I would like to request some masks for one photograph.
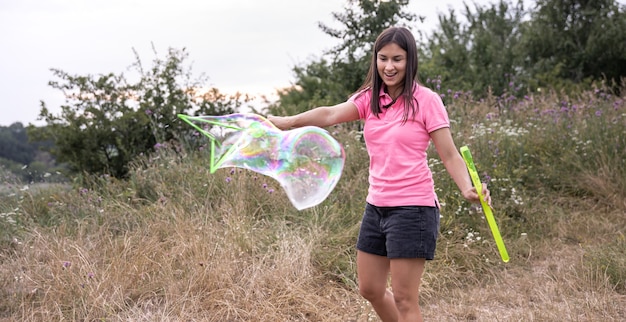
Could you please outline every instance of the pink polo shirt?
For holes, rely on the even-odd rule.
[[[413,96],[419,104],[414,120],[410,112],[406,123],[402,124],[404,101],[401,96],[391,107],[384,109],[377,118],[371,111],[370,104],[371,90],[363,91],[362,95],[356,94],[348,100],[356,105],[361,119],[364,119],[364,137],[368,153],[370,157],[369,176],[369,188],[366,200],[370,204],[381,207],[394,206],[437,206],[437,201],[432,174],[428,166],[426,151],[430,142],[430,137],[429,133],[438,129],[450,126],[448,115],[445,107],[439,95],[428,88],[418,85]],[[393,99],[382,90],[379,95],[381,106],[389,104]]]

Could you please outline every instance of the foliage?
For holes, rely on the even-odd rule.
[[[63,92],[66,98],[66,104],[62,105],[60,114],[56,115],[50,112],[43,101],[41,105],[40,118],[46,121],[47,127],[29,127],[29,135],[36,139],[53,139],[55,144],[51,151],[58,161],[67,164],[73,173],[108,174],[118,178],[123,178],[128,174],[130,162],[139,155],[153,151],[157,147],[185,139],[191,130],[178,121],[176,114],[202,113],[221,114],[232,113],[248,99],[239,94],[227,98],[215,88],[203,91],[201,80],[192,80],[190,71],[185,65],[185,60],[188,56],[185,50],[170,49],[165,59],[155,58],[151,68],[145,70],[137,54],[133,67],[139,74],[139,80],[135,83],[129,83],[124,75],[105,74],[97,76],[88,75],[84,76],[72,75],[57,69],[52,70],[53,74],[61,80],[50,82],[50,86]]]
[[[336,79],[345,93],[352,93],[363,84],[364,78],[367,73],[373,49],[373,45],[378,35],[387,28],[391,26],[405,26],[409,27],[412,22],[417,19],[417,15],[405,10],[410,1],[404,0],[386,1],[368,0],[348,1],[349,4],[344,12],[336,12],[332,15],[341,25],[343,29],[333,28],[321,23],[319,25],[321,30],[328,35],[341,41],[338,45],[325,54],[332,60],[332,77]]]
[[[506,105],[511,98],[520,98],[534,90],[566,89],[570,94],[586,88],[595,80],[605,78],[613,90],[620,90],[619,83],[626,73],[624,53],[626,17],[623,7],[614,1],[540,0],[534,9],[525,9],[522,1],[501,1],[482,7],[474,3],[473,11],[467,4],[461,18],[452,10],[446,15],[440,15],[439,29],[429,36],[417,31],[420,41],[420,76],[426,84],[443,93],[446,103],[469,91],[475,97],[493,96],[498,106]],[[42,101],[40,118],[47,122],[47,126],[39,128],[30,125],[28,132],[31,139],[55,143],[46,147],[59,163],[68,166],[72,174],[83,173],[108,174],[121,178],[128,174],[130,161],[140,155],[176,141],[197,144],[190,130],[176,119],[178,113],[224,114],[239,110],[250,98],[241,94],[228,97],[215,88],[207,89],[203,86],[204,78],[192,80],[191,70],[184,65],[188,54],[183,50],[170,49],[165,59],[155,58],[151,67],[144,68],[138,56],[132,67],[139,75],[139,81],[129,83],[123,75],[106,74],[95,76],[72,75],[57,69],[51,71],[61,81],[51,81],[50,85],[66,94],[66,101],[59,115],[52,114]],[[419,17],[405,10],[409,1],[386,1],[362,0],[348,2],[345,11],[332,13],[340,27],[336,28],[320,23],[320,30],[340,42],[319,59],[293,68],[296,79],[294,86],[278,92],[279,100],[259,113],[294,114],[322,105],[330,105],[343,101],[362,84],[371,58],[371,47],[376,36],[385,28],[392,25],[410,26]],[[30,150],[3,131],[0,135],[0,144],[6,143],[5,151],[15,163],[4,161],[6,167],[16,169],[19,163],[27,164],[34,170],[24,176],[30,182],[55,167],[46,156],[40,154],[35,161]],[[352,124],[347,128],[359,130],[360,126]]]
[[[17,122],[7,127],[0,127],[0,158],[9,159],[22,164],[29,164],[34,158],[36,147],[29,145],[27,135],[22,123]]]
[[[626,38],[626,9],[614,0],[591,1],[581,0],[540,0],[531,8],[525,8],[522,0],[500,0],[486,5],[466,5],[460,15],[453,9],[439,16],[439,24],[430,36],[417,29],[421,81],[446,95],[459,91],[471,92],[474,97],[483,98],[491,94],[497,97],[513,96],[520,98],[529,93],[553,89],[574,93],[589,88],[592,82],[606,81],[614,90],[621,90],[620,83],[626,75]],[[270,114],[295,114],[319,105],[332,105],[343,101],[362,84],[370,63],[371,48],[377,34],[390,25],[404,25],[411,28],[417,16],[404,10],[409,1],[349,1],[346,11],[332,14],[341,27],[333,28],[320,23],[320,29],[333,38],[339,40],[339,44],[324,54],[323,58],[293,68],[296,80],[293,87],[278,92],[280,100],[267,108]]]
[[[345,11],[332,13],[334,17],[344,29],[335,28],[319,23],[320,29],[329,36],[341,42],[323,55],[323,57],[304,66],[295,66],[293,70],[296,77],[296,81],[293,87],[280,91],[278,102],[268,107],[268,113],[273,114],[294,114],[305,111],[317,106],[332,105],[345,100],[358,88],[362,85],[368,70],[371,57],[372,46],[379,33],[389,26],[408,24],[416,19],[416,15],[405,10],[410,1],[402,0],[387,1],[367,0],[349,0]]]
[[[626,10],[614,0],[591,1],[581,0],[539,0],[533,9],[524,8],[523,1],[500,1],[486,6],[474,5],[473,11],[466,5],[461,20],[452,9],[445,15],[439,16],[439,27],[426,42],[422,49],[422,78],[429,79],[441,77],[449,90],[471,90],[475,96],[483,97],[490,91],[498,96],[507,93],[520,97],[530,92],[543,89],[566,89],[572,93],[589,87],[591,82],[607,80],[614,90],[620,89],[621,78],[626,75],[625,36],[623,31],[626,27]]]
[[[500,1],[485,7],[476,4],[473,12],[467,4],[462,17],[468,22],[464,25],[452,9],[445,15],[439,15],[439,21],[440,27],[434,31],[432,36],[422,50],[423,54],[420,74],[422,79],[434,79],[440,76],[447,88],[456,89],[470,90],[476,95],[484,95],[488,89],[499,95],[509,88],[509,84],[521,70],[521,58],[520,53],[524,51],[519,45],[521,34],[520,25],[526,13],[523,6],[523,1],[519,1],[515,4],[510,2]]]
[[[561,80],[568,80],[575,83],[579,83],[589,79],[597,80],[604,79],[615,82],[619,84],[620,78],[626,75],[626,24],[626,8],[613,0],[600,0],[596,1],[580,0],[537,0],[538,9],[531,13],[531,20],[525,23],[523,45],[526,63],[525,68],[538,79],[535,87],[553,86]]]
[[[281,115],[290,115],[311,109],[317,106],[330,105],[346,99],[345,94],[337,92],[338,81],[331,83],[333,79],[330,64],[323,59],[318,62],[313,62],[305,66],[297,66],[293,68],[294,73],[298,81],[295,87],[283,89],[278,91],[279,101],[269,106],[268,110],[270,114]]]
[[[50,140],[42,142],[34,142],[30,140],[27,134],[27,130],[22,123],[18,122],[6,127],[0,127],[0,165],[12,173],[23,182],[51,182],[65,179],[56,173],[63,170],[62,166],[58,166],[55,161],[49,153],[44,151],[44,149],[49,149],[54,145]]]
[[[276,181],[244,169],[221,169],[211,175],[205,150],[192,150],[176,146],[159,149],[133,161],[127,181],[108,176],[87,176],[83,186],[24,187],[5,176],[5,187],[0,196],[0,317],[12,320],[225,320],[306,320],[327,321],[366,320],[372,311],[357,293],[354,246],[367,190],[367,155],[359,133],[340,127],[330,129],[348,154],[342,177],[331,195],[321,205],[302,211],[295,210]],[[497,96],[478,101],[464,94],[450,100],[448,107],[456,145],[469,145],[481,176],[491,189],[495,216],[512,260],[503,265],[479,208],[464,201],[433,148],[429,152],[429,164],[433,172],[442,210],[441,227],[436,258],[428,263],[421,288],[421,301],[425,317],[436,320],[444,314],[447,320],[491,319],[560,321],[565,317],[583,316],[589,320],[613,320],[623,316],[624,268],[624,247],[626,184],[625,154],[626,102],[601,85],[574,96],[554,92],[497,102]],[[562,305],[554,305],[554,298],[562,298]],[[443,314],[438,308],[451,307]]]

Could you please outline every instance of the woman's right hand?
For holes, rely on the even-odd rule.
[[[480,199],[478,193],[476,192],[476,188],[472,187],[471,188],[461,192],[464,198],[473,203],[480,203]],[[483,187],[482,193],[483,199],[491,208],[491,201],[490,192],[488,188],[486,183],[482,183]]]

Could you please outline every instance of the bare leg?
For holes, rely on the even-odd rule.
[[[398,311],[398,322],[423,322],[419,305],[419,288],[421,284],[421,280],[425,264],[425,259],[421,258],[405,258],[400,259],[390,259],[391,282],[395,304]]]
[[[390,261],[387,257],[375,255],[359,251],[357,251],[357,271],[359,287],[359,292],[364,298],[370,302],[376,312],[383,322],[394,322],[398,321],[398,313],[393,294],[387,290],[387,282],[390,270]]]

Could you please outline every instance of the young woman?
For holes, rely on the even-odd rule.
[[[472,184],[464,162],[452,139],[448,115],[439,95],[417,82],[418,64],[416,42],[411,32],[405,28],[391,27],[381,33],[374,44],[373,55],[367,78],[362,87],[345,102],[333,106],[319,107],[297,115],[284,117],[269,116],[269,120],[280,129],[288,129],[310,125],[322,127],[360,119],[364,119],[364,137],[370,160],[368,193],[357,244],[357,273],[360,294],[368,300],[383,321],[422,321],[419,303],[419,289],[426,260],[433,260],[439,228],[439,208],[432,175],[428,166],[426,150],[432,141],[447,171],[456,183],[464,198],[472,202],[479,202],[478,194]],[[483,190],[485,201],[490,202],[489,192],[484,185]],[[387,289],[389,273],[391,277],[391,290]]]

